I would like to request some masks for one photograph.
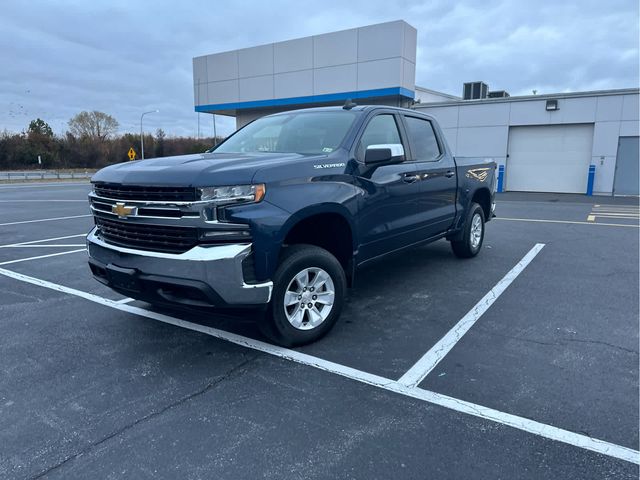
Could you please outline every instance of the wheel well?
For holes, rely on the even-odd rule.
[[[349,275],[353,251],[353,239],[350,225],[344,217],[336,213],[327,213],[314,215],[306,218],[297,223],[288,233],[284,241],[284,245],[303,244],[315,245],[328,251],[336,257],[343,267],[348,277]]]
[[[491,211],[491,196],[488,189],[483,188],[476,191],[473,196],[472,201],[473,202],[477,203],[482,207],[484,214],[486,220],[490,219]]]

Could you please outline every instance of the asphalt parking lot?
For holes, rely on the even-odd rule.
[[[92,225],[86,200],[88,184],[0,185],[0,478],[420,478],[638,478],[639,448],[638,350],[639,258],[638,200],[564,195],[502,194],[498,198],[497,218],[488,225],[483,252],[473,260],[457,260],[445,240],[386,259],[362,270],[340,321],[325,339],[294,351],[269,345],[254,326],[259,313],[215,313],[162,310],[124,298],[90,278],[83,238]]]

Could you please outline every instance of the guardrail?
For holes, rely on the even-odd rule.
[[[41,180],[80,179],[89,179],[95,172],[86,171],[82,172],[66,171],[36,170],[32,170],[30,171],[18,171],[4,172],[0,171],[0,181],[14,182],[34,180]]]

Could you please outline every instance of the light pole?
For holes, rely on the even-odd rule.
[[[143,118],[146,114],[154,113],[158,113],[160,111],[156,109],[156,110],[149,111],[142,113],[140,121],[140,131],[141,151],[141,159],[144,160],[144,147],[143,132],[143,128],[142,124]]]

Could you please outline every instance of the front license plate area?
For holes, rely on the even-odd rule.
[[[137,270],[133,269],[123,268],[110,264],[107,268],[107,271],[110,285],[115,288],[133,291],[140,291],[140,284],[137,275]]]

